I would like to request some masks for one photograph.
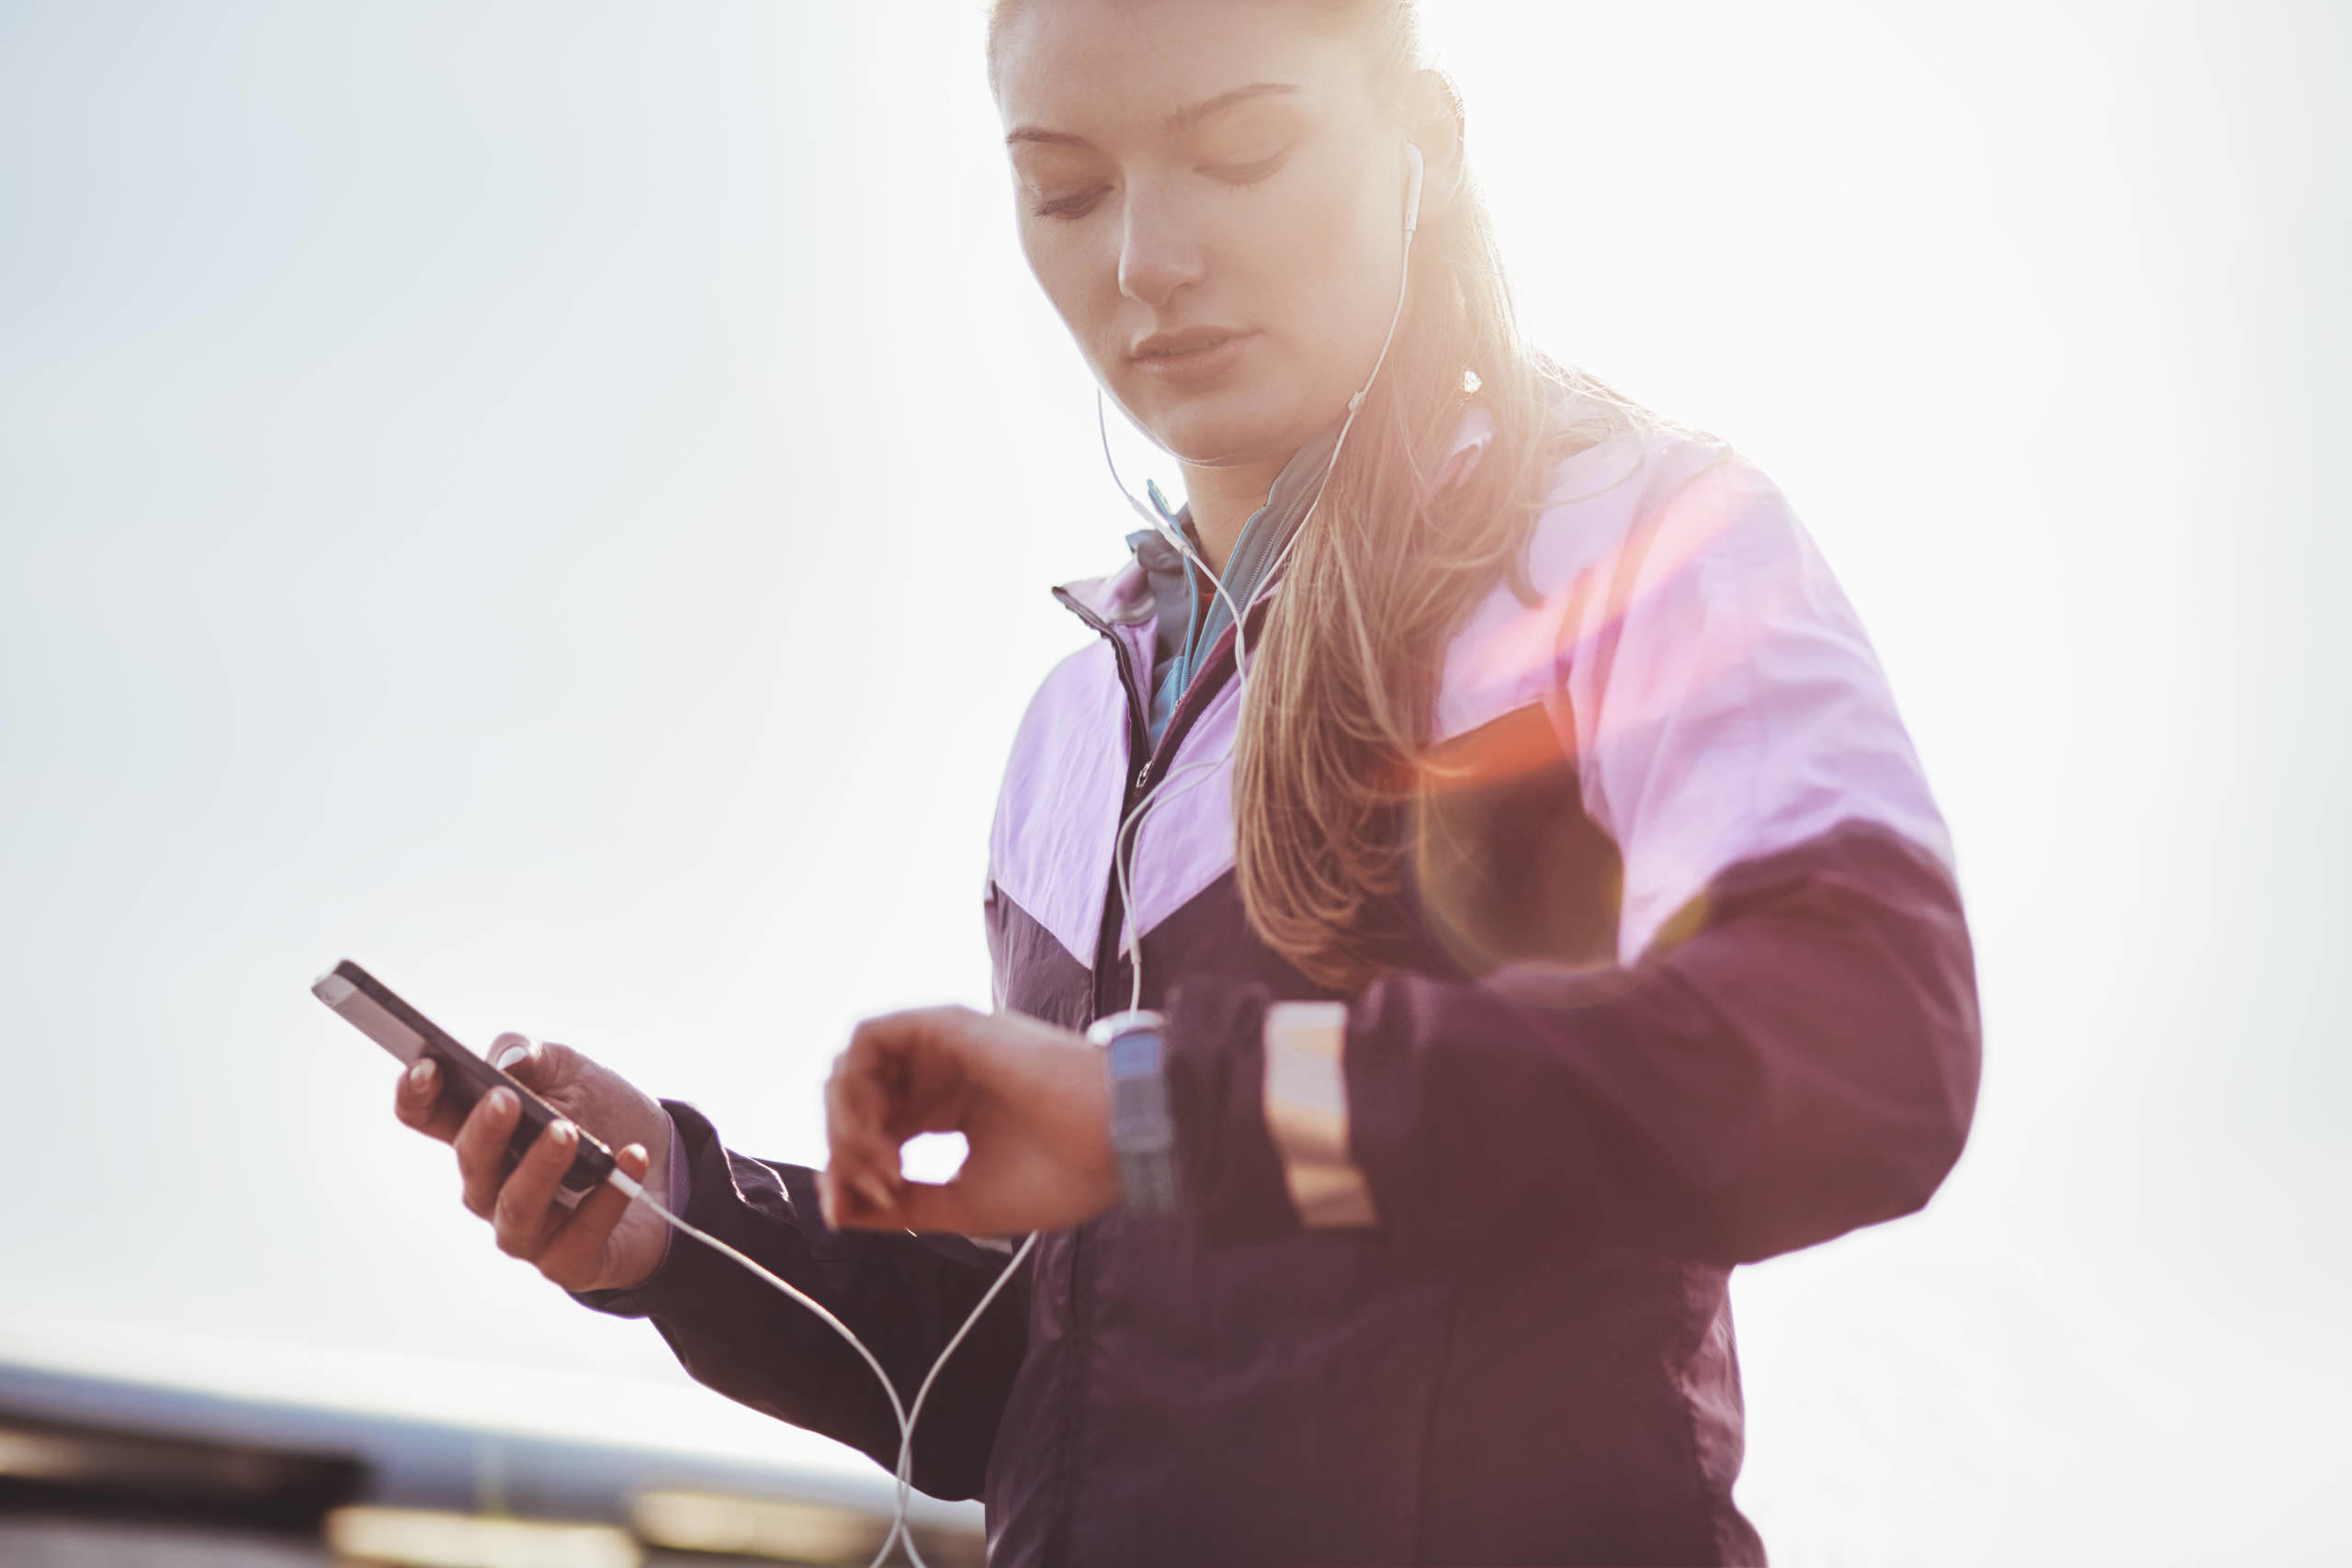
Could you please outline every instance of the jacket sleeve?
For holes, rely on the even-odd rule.
[[[1582,809],[1615,841],[1624,863],[1617,964],[1598,970],[1524,962],[1476,979],[1385,972],[1351,1000],[1336,1033],[1343,1152],[1378,1224],[1396,1244],[1464,1259],[1517,1252],[1532,1240],[1565,1248],[1625,1245],[1727,1263],[1758,1259],[1919,1209],[1957,1159],[1973,1112],[1980,1036],[1971,947],[1943,829],[1860,625],[1780,494],[1745,465],[1719,463],[1633,519],[1615,544],[1544,601],[1540,699],[1576,769]],[[1261,985],[1195,976],[1170,993],[1168,1067],[1188,1213],[1211,1241],[1255,1240],[1297,1227],[1297,1152],[1269,1130],[1265,1018],[1274,999]]]
[[[903,1402],[910,1403],[931,1365],[1004,1266],[1007,1258],[961,1238],[827,1230],[821,1219],[811,1170],[750,1158],[726,1150],[710,1123],[688,1105],[667,1100],[687,1178],[684,1220],[749,1255],[825,1305],[857,1335],[887,1370]],[[838,1335],[800,1304],[698,1241],[674,1234],[665,1260],[648,1282],[632,1290],[580,1294],[582,1303],[616,1315],[650,1318],[695,1380],[764,1414],[845,1442],[895,1471],[899,1440],[896,1419],[871,1370]],[[1026,1348],[1026,1280],[1015,1280],[989,1308],[939,1377],[915,1431],[913,1484],[933,1496],[957,1499],[979,1495],[1000,1416]]]

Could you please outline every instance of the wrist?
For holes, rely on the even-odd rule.
[[[656,1202],[675,1212],[672,1198],[682,1183],[673,1179],[683,1153],[674,1124],[668,1113],[657,1105],[650,1136],[644,1140],[648,1154],[648,1168],[640,1184],[645,1193]]]

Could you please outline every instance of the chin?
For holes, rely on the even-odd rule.
[[[1153,402],[1139,410],[1128,405],[1141,425],[1159,446],[1183,462],[1206,467],[1229,466],[1287,456],[1305,437],[1292,438],[1292,412],[1285,401],[1260,387],[1210,389],[1172,398],[1159,388]]]

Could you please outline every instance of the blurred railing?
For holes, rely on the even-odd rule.
[[[251,1400],[0,1361],[0,1562],[12,1567],[227,1568],[231,1564],[385,1563],[414,1568],[636,1568],[662,1563],[866,1563],[888,1529],[888,1516],[872,1486],[851,1495],[833,1476],[707,1460],[622,1444],[562,1442],[447,1423],[393,1418],[327,1406]],[[927,1504],[914,1532],[926,1560],[944,1568],[979,1568],[985,1558],[976,1506]]]

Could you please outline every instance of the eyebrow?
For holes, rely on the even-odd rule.
[[[1262,82],[1243,85],[1180,109],[1168,116],[1167,125],[1172,130],[1186,130],[1237,104],[1261,97],[1300,94],[1305,90],[1297,85]],[[1074,134],[1025,126],[1015,129],[1006,136],[1006,144],[1039,143],[1056,145],[1091,146],[1085,139]]]

